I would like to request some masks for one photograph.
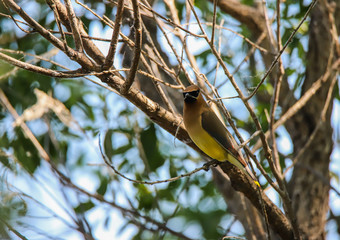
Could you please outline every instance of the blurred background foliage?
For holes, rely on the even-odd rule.
[[[99,240],[116,233],[116,239],[181,239],[184,235],[194,239],[219,239],[226,234],[239,236],[243,235],[242,227],[228,211],[225,202],[213,185],[211,172],[199,172],[188,178],[183,178],[175,182],[152,185],[137,184],[121,178],[105,165],[99,152],[98,139],[102,139],[102,146],[111,164],[127,177],[138,180],[153,181],[178,176],[203,164],[199,155],[146,118],[142,113],[124,99],[102,87],[85,79],[57,79],[18,69],[2,61],[0,65],[0,86],[11,104],[20,115],[37,101],[33,89],[38,88],[64,104],[81,128],[73,129],[67,126],[51,110],[41,118],[26,122],[57,168],[76,185],[89,192],[98,195],[115,204],[114,206],[85,194],[71,186],[66,187],[55,172],[40,157],[36,149],[19,127],[13,127],[13,116],[0,104],[0,201],[0,239],[20,238],[20,233],[30,239],[80,239],[82,231]],[[39,55],[48,53],[51,49],[50,43],[35,33],[27,34],[22,31],[7,16],[8,10],[0,3],[0,48],[14,50]],[[308,38],[308,21],[300,29],[283,56],[290,87],[299,95],[306,63],[305,55]],[[251,46],[230,31],[216,30],[221,36],[221,55],[231,70],[236,69]],[[282,6],[282,41],[285,42],[308,8],[306,1],[287,0]],[[255,54],[233,75],[249,89],[259,82],[265,70],[259,55]],[[215,72],[216,62],[207,46],[194,50],[196,60],[202,73],[211,81],[221,85],[226,79],[222,71]],[[20,6],[42,25],[49,29],[57,30],[53,13],[44,1],[19,1]],[[239,110],[239,101],[226,102],[238,126],[246,138],[256,131],[248,115]],[[109,29],[104,23],[98,31],[99,20],[79,5],[74,4],[77,16],[81,19],[90,35],[95,32],[105,33]],[[86,5],[99,14],[114,19],[116,10],[113,2],[85,1]],[[218,11],[217,25],[223,20],[228,27],[246,37],[251,37],[249,31],[228,15]],[[213,14],[212,2],[197,0],[195,6],[202,22],[211,22]],[[264,109],[270,109],[270,102],[253,100],[253,104],[264,129],[268,127]],[[60,52],[50,58],[73,69],[76,65]],[[180,19],[184,24],[186,15],[185,1],[176,1]],[[291,153],[291,146],[282,148],[282,168],[286,165],[285,157]],[[167,10],[162,1],[157,1],[154,8],[166,16]],[[266,82],[260,90],[264,94],[272,94],[273,86]],[[37,65],[59,69],[59,67],[48,62],[38,61]],[[274,12],[275,1],[267,1],[268,12]],[[10,54],[28,61],[33,58],[17,53]],[[244,4],[254,5],[256,1],[244,0]],[[161,226],[173,229],[175,233],[171,233]],[[229,82],[220,91],[227,91]],[[282,137],[287,139],[287,134],[281,131]],[[211,25],[204,28],[211,33]],[[235,93],[228,91],[230,97]],[[159,42],[163,41],[158,33]],[[264,168],[269,169],[264,161]],[[103,46],[100,40],[98,46]]]

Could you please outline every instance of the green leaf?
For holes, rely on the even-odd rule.
[[[125,153],[132,148],[133,148],[132,144],[129,142],[128,144],[124,145],[113,150],[113,153],[114,155],[123,154]]]
[[[108,130],[105,135],[104,142],[104,151],[108,158],[111,159],[114,153],[112,152],[114,152],[112,144],[112,138],[114,131],[112,130]]]
[[[14,167],[11,165],[11,161],[10,161],[8,156],[4,155],[6,154],[1,151],[3,150],[0,150],[0,161],[4,167],[8,168],[13,171],[14,171]]]
[[[74,209],[76,213],[84,213],[89,210],[93,208],[95,206],[93,202],[90,200],[84,203],[81,203],[76,207]]]
[[[338,100],[340,100],[340,94],[339,83],[335,84],[335,85],[333,93],[334,97]]]
[[[160,189],[162,190],[158,190],[157,195],[159,199],[171,201],[175,201],[175,199],[171,191],[168,190],[170,189]]]
[[[21,128],[17,128],[15,129],[17,138],[13,141],[12,142],[11,144],[14,150],[14,154],[15,156],[22,165],[29,173],[33,174],[38,166],[40,165],[40,157],[36,149],[30,140],[26,138],[23,134],[21,130]]]
[[[154,196],[152,194],[149,190],[145,185],[138,185],[138,193],[137,197],[139,205],[138,209],[151,210],[154,204],[153,204],[155,200]]]
[[[155,127],[153,123],[151,123],[148,128],[141,132],[141,140],[142,146],[151,170],[154,171],[159,167],[162,166],[165,160],[161,154],[158,147],[158,141],[156,135],[156,131]]]
[[[107,178],[102,178],[99,186],[96,191],[99,194],[103,196],[106,193],[108,185],[109,182]]]

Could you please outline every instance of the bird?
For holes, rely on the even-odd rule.
[[[249,168],[242,155],[235,148],[231,140],[231,135],[225,126],[205,100],[202,95],[200,88],[195,85],[189,85],[183,92],[184,101],[183,118],[185,127],[191,139],[199,149],[211,158],[221,162],[228,161],[250,176],[256,185],[260,186],[256,178]]]

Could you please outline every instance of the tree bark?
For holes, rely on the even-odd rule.
[[[328,204],[330,185],[329,167],[330,157],[333,146],[331,121],[332,101],[327,110],[325,121],[323,121],[316,135],[299,159],[298,163],[294,169],[292,178],[289,184],[289,189],[293,205],[302,235],[303,239],[325,239],[326,234],[325,230],[326,220],[326,215],[329,208]],[[311,20],[309,30],[309,43],[307,57],[306,77],[302,87],[302,94],[308,90],[316,80],[326,72],[328,60],[334,50],[330,31],[331,27],[329,20],[329,10],[323,2],[316,5],[311,14]],[[335,76],[330,76],[318,92],[312,97],[307,105],[287,123],[286,127],[292,139],[294,148],[294,155],[299,153],[311,136],[312,133],[321,119],[321,113],[325,103],[330,85]]]

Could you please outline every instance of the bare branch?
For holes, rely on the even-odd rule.
[[[82,39],[80,33],[78,29],[78,21],[75,14],[73,7],[70,0],[65,0],[65,5],[67,10],[68,16],[72,31],[74,40],[75,42],[76,50],[80,52],[83,52],[83,46]]]
[[[53,77],[60,78],[72,78],[79,77],[87,75],[87,73],[82,73],[82,70],[80,69],[74,71],[70,71],[66,72],[52,70],[33,65],[16,59],[0,52],[0,59],[5,61],[13,65],[26,70]]]
[[[44,149],[31,131],[25,123],[24,122],[20,124],[20,125],[26,137],[30,139],[30,140],[33,144],[37,150],[41,158],[42,157],[44,160],[49,161],[50,161],[50,159],[48,155]],[[8,100],[5,94],[1,88],[0,90],[0,99],[1,101],[13,117],[16,121],[19,117],[19,115]]]
[[[102,65],[105,61],[105,57],[94,43],[94,42],[83,36],[88,36],[88,35],[83,26],[82,23],[79,22],[77,25],[82,36],[82,38],[83,46],[86,52],[98,65]],[[71,27],[69,23],[69,20],[66,8],[65,7],[59,0],[53,0],[53,2],[55,5],[58,12],[58,16],[59,16],[61,21],[70,33],[72,31]],[[96,67],[95,71],[100,71],[101,67]],[[51,0],[48,0],[47,2],[48,4]]]
[[[311,11],[315,5],[317,1],[318,0],[313,0],[313,1],[310,5],[303,18],[298,25],[294,30],[279,53],[278,54],[265,74],[255,89],[246,99],[247,100],[251,99],[256,93],[267,77],[272,71],[275,66],[278,62],[281,56],[292,40],[295,35],[307,18]]]
[[[122,20],[123,13],[124,7],[124,0],[119,0],[117,6],[117,10],[116,17],[113,30],[110,46],[108,54],[106,57],[105,62],[103,66],[103,70],[107,70],[108,69],[113,65],[115,53],[116,53],[116,50],[118,39],[120,32],[120,28]]]
[[[112,169],[114,173],[115,173],[121,177],[131,182],[139,184],[153,185],[163,183],[167,183],[171,182],[176,181],[182,178],[189,177],[194,174],[202,170],[206,170],[205,171],[209,170],[209,167],[217,164],[215,160],[212,160],[201,167],[197,168],[192,171],[178,176],[163,180],[151,181],[143,181],[132,179],[126,176],[117,170],[114,165],[111,164],[108,159],[106,155],[104,154],[101,142],[101,140],[99,137],[99,147],[102,158],[107,166]]]
[[[11,0],[4,0],[5,5],[6,4],[20,15],[25,21],[45,38],[54,45],[66,53],[70,53],[69,54],[68,56],[72,59],[74,59],[80,64],[87,69],[94,69],[95,67],[91,61],[83,54],[78,53],[72,49],[70,48],[65,49],[65,47],[63,43],[37,22],[33,19],[20,7],[13,1]]]
[[[217,4],[217,0],[214,0],[213,3],[214,7],[213,14],[213,19],[212,28],[211,41],[210,39],[211,44],[214,44],[215,31],[216,23],[216,14]]]
[[[181,26],[181,23],[178,21],[177,23],[178,17],[173,19],[175,20],[173,22],[170,18],[166,18],[152,9],[149,4],[148,2],[144,1],[144,4],[141,4],[142,7],[149,11],[153,14],[166,22],[170,25],[177,29],[177,28],[190,35],[198,38],[202,38],[205,36],[196,34],[188,30]],[[167,6],[171,7],[170,10],[172,10],[174,9],[170,6],[174,6],[176,7],[174,3],[174,0],[164,0],[165,4],[167,4]]]
[[[333,63],[332,68],[328,68],[327,72],[323,75],[316,81],[313,84],[295,104],[288,109],[274,125],[274,129],[276,129],[297,113],[316,93],[323,85],[329,78],[331,74],[335,74],[339,72],[340,60],[340,58]],[[259,140],[254,146],[252,150],[253,153],[261,147],[261,143]],[[268,130],[265,134],[266,138],[268,138],[270,133]]]
[[[181,233],[173,230],[164,225],[163,223],[159,222],[152,218],[141,214],[140,212],[129,209],[121,206],[114,201],[110,201],[106,200],[103,196],[96,193],[94,194],[89,192],[73,183],[70,178],[69,178],[52,165],[50,165],[54,171],[59,177],[61,181],[65,186],[73,189],[80,193],[97,200],[102,203],[103,203],[107,204],[116,209],[126,216],[130,216],[141,218],[148,222],[149,222],[162,229],[163,230],[168,232],[173,235],[181,237],[181,239],[183,239],[192,240]]]
[[[142,35],[141,19],[139,7],[137,0],[132,0],[133,9],[134,13],[134,19],[135,41],[134,56],[129,74],[125,82],[120,91],[121,94],[124,95],[126,94],[133,83],[134,81],[137,70],[139,64],[139,60],[141,55]]]

